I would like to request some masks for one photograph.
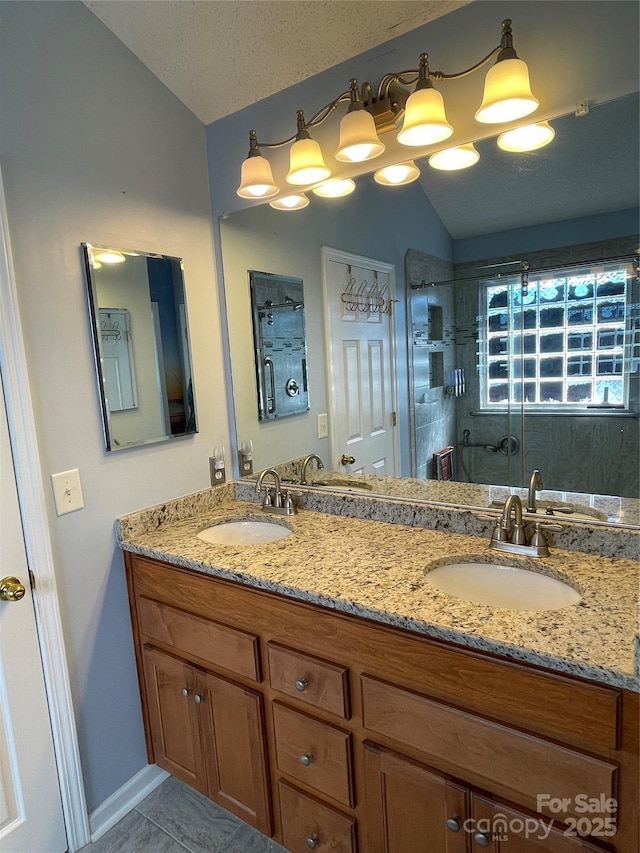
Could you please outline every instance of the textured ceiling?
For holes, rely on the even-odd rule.
[[[467,4],[470,0],[428,0],[424,2],[396,0],[259,0],[129,0],[85,0],[85,5],[194,113],[207,124],[273,94],[360,53]]]

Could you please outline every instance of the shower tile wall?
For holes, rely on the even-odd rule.
[[[455,399],[445,392],[450,372],[459,366],[456,361],[455,332],[455,313],[453,284],[411,290],[408,285],[450,280],[453,274],[453,264],[410,249],[405,258],[405,269],[410,303],[409,312],[411,327],[410,368],[410,407],[412,476],[429,479],[433,477],[432,466],[433,453],[450,444],[455,444]]]

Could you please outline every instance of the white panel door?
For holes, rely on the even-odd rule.
[[[25,586],[24,598],[16,601],[0,600],[0,852],[5,853],[62,853],[67,847],[50,724],[23,538],[2,387],[0,382],[0,579],[15,577]]]
[[[396,475],[395,391],[394,387],[395,363],[392,314],[383,308],[392,306],[395,287],[395,273],[392,265],[323,247],[325,317],[327,321],[327,362],[330,408],[331,468],[380,475]],[[343,465],[342,456],[356,460]]]

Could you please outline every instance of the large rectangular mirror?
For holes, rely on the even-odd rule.
[[[638,525],[638,418],[640,407],[638,345],[638,95],[593,106],[587,116],[567,115],[554,120],[555,144],[510,160],[489,138],[476,144],[481,156],[474,173],[428,173],[414,184],[389,190],[362,176],[353,195],[331,201],[315,198],[304,210],[284,213],[263,205],[226,216],[220,221],[235,400],[240,401],[253,380],[241,363],[248,344],[249,307],[238,297],[239,283],[247,268],[280,269],[304,279],[307,314],[315,318],[308,328],[310,379],[314,389],[309,419],[292,430],[284,421],[266,432],[243,404],[236,407],[238,439],[253,438],[256,469],[315,452],[329,469],[340,469],[340,455],[332,452],[330,440],[318,438],[317,418],[331,409],[332,384],[329,380],[323,297],[322,246],[386,261],[395,267],[400,299],[394,306],[397,393],[402,475],[429,481],[434,454],[452,445],[459,488],[450,503],[477,506],[478,496],[469,483],[525,488],[533,468],[542,470],[545,490],[611,496],[604,518]],[[564,320],[547,329],[546,308],[538,306],[535,323],[541,350],[521,364],[515,357],[511,368],[534,372],[541,396],[537,412],[514,397],[511,406],[482,408],[483,369],[501,393],[502,350],[490,350],[479,363],[478,329],[495,309],[486,301],[487,288],[501,283],[510,272],[519,284],[519,262],[528,261],[532,267],[530,299],[545,276],[532,273],[607,258],[622,259],[627,283],[624,296],[617,292],[613,307],[586,283],[596,314],[612,313],[612,329],[596,329],[592,339],[574,333],[573,300],[583,304],[582,289],[563,291]],[[559,405],[549,405],[559,383],[576,395],[590,382],[591,395],[580,412],[570,410],[570,395]],[[550,351],[552,332],[566,339],[565,372],[559,377]],[[507,333],[491,345],[501,348]],[[465,379],[456,393],[456,375]]]
[[[188,334],[182,259],[174,257],[132,251],[84,243],[83,250],[87,277],[89,309],[96,361],[96,370],[106,449],[113,451],[195,433],[197,429]]]

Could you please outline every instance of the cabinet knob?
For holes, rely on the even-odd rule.
[[[308,685],[308,680],[304,677],[295,681],[295,689],[300,692],[304,692]]]
[[[191,688],[187,687],[183,687],[181,691],[181,695],[184,697],[188,697],[191,693]]]
[[[345,454],[341,454],[340,461],[341,465],[345,466],[349,464],[354,464],[356,460],[354,459],[356,458],[351,455]]]
[[[306,844],[309,849],[316,849],[318,845],[319,838],[317,834],[313,833],[312,835],[306,838]]]
[[[486,848],[490,846],[490,838],[488,834],[483,832],[479,832],[474,835],[474,839],[476,843],[479,847]]]
[[[460,820],[459,815],[455,814],[446,819],[446,825],[449,830],[453,832],[459,832],[461,828]]]
[[[204,694],[200,693],[198,693],[194,695],[194,700],[196,704],[200,704],[204,699]]]
[[[308,766],[311,764],[312,758],[312,754],[310,753],[305,753],[300,757],[300,761],[304,766]]]

